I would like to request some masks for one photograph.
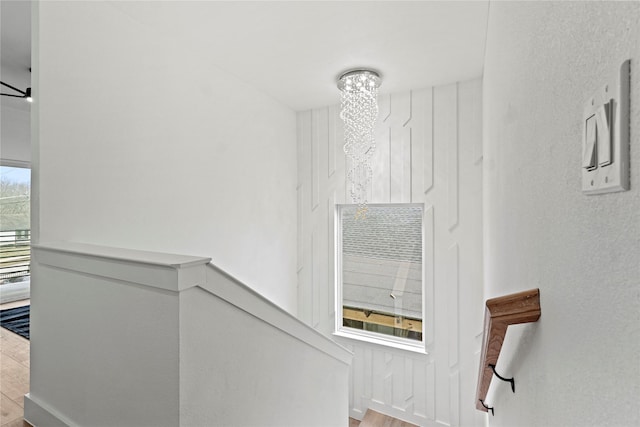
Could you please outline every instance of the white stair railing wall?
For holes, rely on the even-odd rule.
[[[80,425],[146,426],[261,425],[294,425],[343,426],[348,424],[348,373],[352,354],[211,264],[208,258],[163,254],[70,243],[33,245],[31,317],[31,389],[25,400],[25,419],[36,426]]]

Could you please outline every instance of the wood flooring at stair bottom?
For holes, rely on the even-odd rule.
[[[359,425],[361,427],[418,427],[418,426],[380,413],[372,410],[368,409]],[[351,421],[349,426],[351,427]]]
[[[24,396],[29,390],[29,358],[30,344],[28,340],[3,328],[0,328],[0,427],[29,427],[29,424],[23,421],[24,411]],[[29,304],[29,299],[0,305],[0,309],[7,309]]]

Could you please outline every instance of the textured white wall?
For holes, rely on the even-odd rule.
[[[30,112],[27,110],[12,108],[3,104],[0,110],[0,159],[3,164],[28,166],[31,159],[30,146]]]
[[[37,149],[34,190],[39,194],[39,208],[34,209],[35,225],[41,241],[64,240],[174,253],[187,253],[213,257],[214,262],[287,310],[296,312],[296,273],[295,268],[296,174],[295,113],[247,84],[213,66],[202,51],[176,37],[168,37],[158,29],[143,25],[108,2],[43,2],[36,5],[35,65],[34,84],[37,94],[34,139]],[[166,25],[183,25],[188,34],[189,22],[172,21]],[[151,14],[156,5],[149,3],[145,6]]]
[[[516,376],[516,391],[513,395],[506,384],[493,382],[488,402],[495,406],[495,417],[489,417],[490,425],[503,426],[640,426],[640,362],[640,143],[640,4],[636,2],[491,2],[484,82],[484,152],[485,293],[488,298],[531,288],[540,287],[542,316],[538,323],[519,327],[508,333],[498,367],[503,374]],[[627,58],[631,59],[631,191],[597,196],[584,196],[581,191],[581,147],[583,106],[590,96]]]
[[[481,425],[484,415],[474,409],[474,395],[482,327],[482,102],[481,79],[444,86],[380,96],[380,112],[376,138],[375,170],[371,201],[375,203],[408,202],[425,204],[425,299],[427,332],[425,338],[428,356],[347,339],[339,340],[354,352],[350,389],[350,409],[352,417],[361,418],[368,407],[420,425]],[[336,203],[345,203],[345,162],[342,125],[336,106],[298,113],[298,275],[299,317],[328,335],[334,328],[334,211]]]

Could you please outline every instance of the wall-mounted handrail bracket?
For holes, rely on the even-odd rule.
[[[541,314],[539,288],[487,300],[485,312],[483,340],[482,344],[476,396],[476,409],[487,412],[491,409],[493,415],[493,409],[488,407],[484,404],[492,378],[496,376],[501,380],[511,383],[511,389],[515,394],[515,380],[502,377],[495,370],[507,329],[510,325],[535,322],[540,318]]]
[[[494,408],[492,407],[487,406],[484,402],[483,399],[479,399],[479,400],[483,407],[487,409],[487,411],[491,411],[492,416],[495,416],[494,412]]]
[[[496,366],[493,364],[488,364],[489,368],[493,371],[494,375],[500,379],[500,380],[511,383],[512,392],[515,393],[515,382],[514,378],[510,378],[510,379],[503,377],[499,374],[496,371]]]

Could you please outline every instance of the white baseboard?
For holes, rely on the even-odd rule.
[[[30,298],[30,279],[22,282],[4,284],[0,286],[0,304],[26,299]]]
[[[24,420],[35,427],[69,427],[73,424],[63,421],[61,416],[54,414],[54,411],[46,408],[41,404],[37,402],[28,393],[24,397]]]

